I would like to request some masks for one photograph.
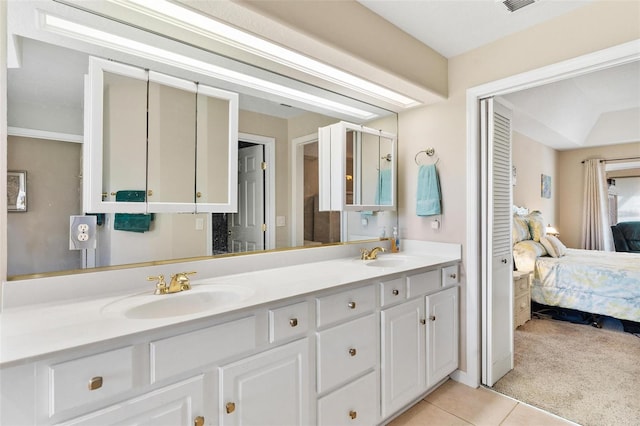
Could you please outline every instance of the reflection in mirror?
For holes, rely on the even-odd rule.
[[[342,121],[320,129],[321,156],[320,167],[323,177],[321,184],[321,210],[360,211],[363,215],[375,211],[395,210],[395,201],[396,163],[395,159],[396,143],[395,134],[381,130]]]
[[[104,96],[103,101],[103,116],[104,124],[102,156],[102,200],[116,200],[117,191],[138,189],[144,191],[146,187],[147,137],[147,80],[141,79],[105,71],[103,77]]]
[[[20,279],[22,275],[56,272],[70,273],[85,268],[198,257],[242,251],[309,246],[335,242],[375,238],[387,234],[398,223],[394,212],[376,212],[368,217],[356,212],[320,212],[318,208],[317,129],[346,118],[339,113],[320,112],[314,107],[306,108],[299,102],[285,102],[272,96],[259,96],[256,91],[228,85],[193,73],[181,74],[182,70],[165,66],[160,69],[163,73],[240,93],[239,140],[258,147],[257,169],[264,179],[263,192],[253,207],[264,216],[250,223],[247,205],[237,213],[195,214],[156,213],[147,233],[114,230],[114,214],[99,215],[96,252],[69,250],[69,216],[87,213],[82,208],[82,186],[87,183],[82,173],[84,106],[84,78],[88,71],[88,56],[97,54],[88,47],[55,44],[20,36],[21,60],[20,67],[8,68],[8,169],[28,171],[29,208],[26,213],[8,214],[8,274],[11,279]],[[139,166],[140,154],[132,142],[120,153],[105,145],[105,179],[112,181],[124,171],[142,174],[140,182],[145,182],[145,168]],[[212,150],[196,165],[198,173],[207,172],[206,185],[197,189],[204,197],[214,193],[216,182],[227,177],[228,164],[211,164],[228,155]],[[240,248],[232,226],[241,222],[244,215],[244,223],[257,230],[261,244],[252,245],[250,236]],[[375,128],[395,133],[397,122],[395,114],[377,108]],[[141,137],[135,130],[141,123],[130,114],[131,125],[121,134],[111,134],[111,138],[127,140]],[[317,148],[305,147],[298,162],[295,141],[301,138],[315,143]],[[154,70],[153,61],[131,56],[131,65]],[[118,187],[133,190],[147,187],[128,182]],[[169,173],[172,164],[163,164],[158,171],[160,175]],[[109,114],[109,120],[121,111],[114,105]],[[304,183],[303,195],[295,195],[300,182]],[[382,146],[375,156],[382,157],[385,153]],[[262,162],[271,163],[263,171]],[[239,153],[245,149],[244,144],[238,146]],[[335,99],[337,94],[331,93],[328,98]],[[222,124],[208,122],[211,127]],[[105,189],[110,197],[113,189]],[[310,88],[317,95],[319,88]],[[198,114],[202,110],[198,99]],[[212,110],[219,106],[209,104]],[[377,166],[384,168],[384,161]]]

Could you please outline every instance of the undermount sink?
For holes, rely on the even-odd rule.
[[[375,260],[365,261],[365,265],[368,266],[386,268],[390,268],[403,266],[407,261],[407,257],[401,257],[397,255],[386,255],[382,257],[379,257]]]
[[[253,295],[253,290],[244,287],[229,285],[217,285],[195,285],[189,290],[171,294],[155,295],[150,292],[127,297],[105,305],[102,309],[103,314],[120,316],[131,319],[158,319],[188,315],[218,308],[227,305],[239,302]]]

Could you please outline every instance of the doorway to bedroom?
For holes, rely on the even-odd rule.
[[[559,165],[565,162],[575,161],[577,155],[582,160],[599,150],[612,157],[618,157],[618,151],[635,150],[636,154],[640,153],[637,143],[640,138],[636,137],[634,142],[625,141],[612,144],[604,149],[594,144],[584,148],[570,149],[566,148],[556,149],[540,143],[540,139],[545,139],[543,132],[539,132],[537,138],[521,129],[517,114],[522,114],[517,110],[514,116],[514,128],[518,141],[514,141],[514,150],[521,148],[526,154],[527,161],[515,164],[516,168],[514,175],[516,179],[516,186],[513,193],[514,204],[545,212],[550,212],[545,221],[560,232],[560,236],[568,245],[579,247],[579,230],[573,231],[571,224],[580,222],[581,205],[575,201],[582,197],[582,191],[575,191],[566,196],[562,194],[572,190],[565,189],[567,181],[581,180],[581,168],[578,164],[578,179],[574,177]],[[541,88],[540,82],[558,82],[561,74],[577,76],[598,69],[603,69],[635,62],[637,68],[638,54],[613,50],[608,58],[593,58],[588,67],[583,64],[574,64],[573,69],[565,63],[546,75],[542,72],[528,82],[523,83],[523,79],[499,82],[495,82],[474,90],[470,90],[468,98],[468,107],[471,102],[475,103],[478,98],[494,95],[500,95],[504,98],[515,98],[524,96],[524,90],[515,90],[525,86],[530,87],[537,84]],[[565,380],[562,375],[572,371],[556,370],[552,380],[541,389],[553,387],[553,383],[559,383]],[[545,175],[551,178],[549,198],[544,197],[543,188]],[[519,202],[515,190],[521,189],[527,193],[527,187],[530,198]],[[470,157],[478,156],[477,148],[469,146]],[[516,353],[515,358],[516,364],[523,361],[518,354],[518,344],[516,340]],[[572,354],[558,353],[559,357],[570,358]],[[485,260],[478,267],[482,269],[488,267]],[[536,154],[530,150],[532,146],[542,154]],[[543,104],[539,96],[536,101],[539,106]],[[476,107],[467,110],[475,115]],[[566,206],[575,206],[579,213],[572,212],[572,207]],[[478,300],[480,295],[475,295],[476,299],[471,295],[470,300]],[[478,343],[487,344],[483,336]],[[471,135],[469,140],[476,143]],[[610,87],[607,83],[600,87]],[[592,329],[596,333],[602,330]],[[618,377],[618,373],[609,377]],[[585,411],[593,411],[592,407]],[[530,383],[528,388],[533,388]],[[480,233],[476,233],[476,239]],[[517,103],[512,100],[511,104]],[[624,156],[630,155],[625,152]]]

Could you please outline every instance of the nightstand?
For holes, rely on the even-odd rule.
[[[525,272],[513,271],[513,294],[514,302],[513,307],[514,325],[514,329],[531,319],[531,300],[530,287],[531,273]]]

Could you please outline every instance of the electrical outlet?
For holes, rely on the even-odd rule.
[[[96,239],[97,219],[95,215],[75,215],[70,217],[69,249],[71,250],[96,249]]]

